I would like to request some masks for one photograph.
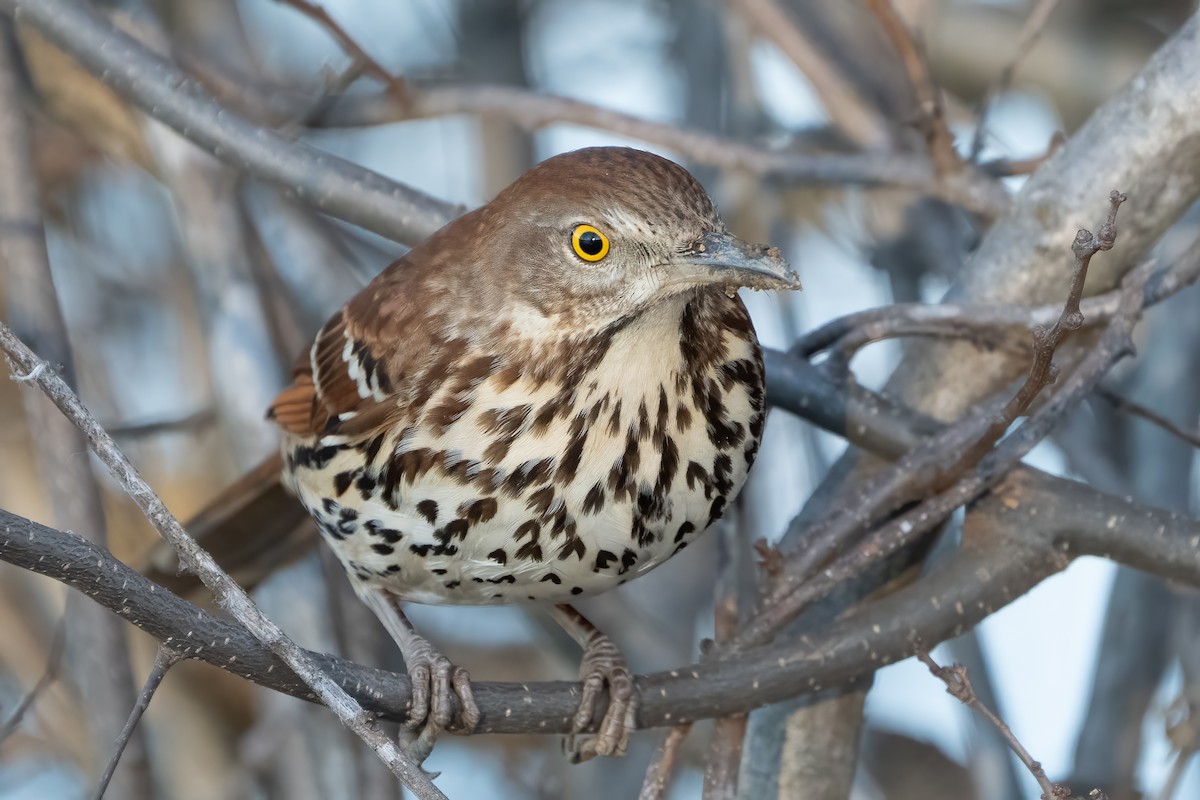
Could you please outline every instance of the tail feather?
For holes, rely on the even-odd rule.
[[[275,454],[224,490],[200,512],[184,525],[187,530],[239,584],[248,590],[261,583],[271,572],[305,555],[319,541],[315,526],[297,499],[281,484],[282,458]],[[141,571],[148,577],[177,594],[186,595],[196,592],[203,585],[193,573],[181,571],[177,556],[169,545],[162,543],[151,554],[148,565]]]

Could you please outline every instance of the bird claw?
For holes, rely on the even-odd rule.
[[[412,694],[408,717],[401,727],[400,741],[417,763],[421,763],[429,756],[438,737],[444,731],[458,730],[469,734],[479,725],[480,712],[474,697],[468,672],[454,665],[423,638],[414,636],[407,653],[409,674],[412,685]],[[459,708],[457,725],[455,721],[455,697]]]
[[[579,707],[572,721],[572,734],[563,740],[564,751],[572,763],[580,763],[596,756],[623,756],[627,749],[629,736],[636,726],[637,697],[632,676],[623,657],[608,636],[599,635],[593,639],[585,651],[580,670],[583,690]],[[595,715],[602,690],[607,687],[609,694],[609,704],[595,734],[581,735],[590,725]]]

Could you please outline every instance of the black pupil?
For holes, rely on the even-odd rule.
[[[580,234],[578,241],[580,250],[586,254],[594,256],[599,254],[603,248],[603,241],[599,234],[592,231],[587,231]]]

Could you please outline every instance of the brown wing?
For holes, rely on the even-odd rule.
[[[337,312],[319,332],[309,350],[298,358],[293,371],[293,383],[276,397],[266,415],[285,431],[298,436],[336,435],[359,438],[388,425],[400,413],[399,392],[408,369],[408,355],[425,351],[424,325],[413,325],[416,305],[406,299],[399,263]]]
[[[463,271],[480,260],[475,245],[492,240],[479,229],[487,227],[484,208],[458,217],[385,270],[329,320],[295,366],[292,385],[280,393],[267,413],[283,430],[298,436],[336,435],[362,439],[393,423],[409,408],[420,408],[462,352],[462,341],[455,342],[449,320],[465,325],[462,317],[482,309],[487,289],[467,282]],[[464,293],[474,290],[478,294],[468,301]]]

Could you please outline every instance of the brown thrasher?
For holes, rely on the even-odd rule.
[[[528,172],[488,204],[452,222],[386,269],[324,325],[268,413],[283,432],[283,481],[311,514],[357,592],[397,641],[413,680],[413,701],[407,726],[417,758],[426,756],[438,732],[454,723],[470,731],[480,719],[467,676],[415,633],[398,601],[469,605],[548,601],[557,620],[585,649],[581,671],[585,691],[572,725],[578,733],[590,727],[602,688],[611,698],[596,734],[575,744],[578,757],[624,752],[637,704],[631,676],[614,644],[567,603],[574,598],[610,590],[664,562],[709,527],[740,489],[757,451],[765,418],[762,355],[737,287],[799,289],[799,282],[776,248],[748,244],[728,234],[707,193],[683,168],[659,156],[628,148],[589,148],[551,158]],[[256,478],[265,490],[275,477],[265,472]],[[453,720],[453,693],[460,703],[460,719]]]

